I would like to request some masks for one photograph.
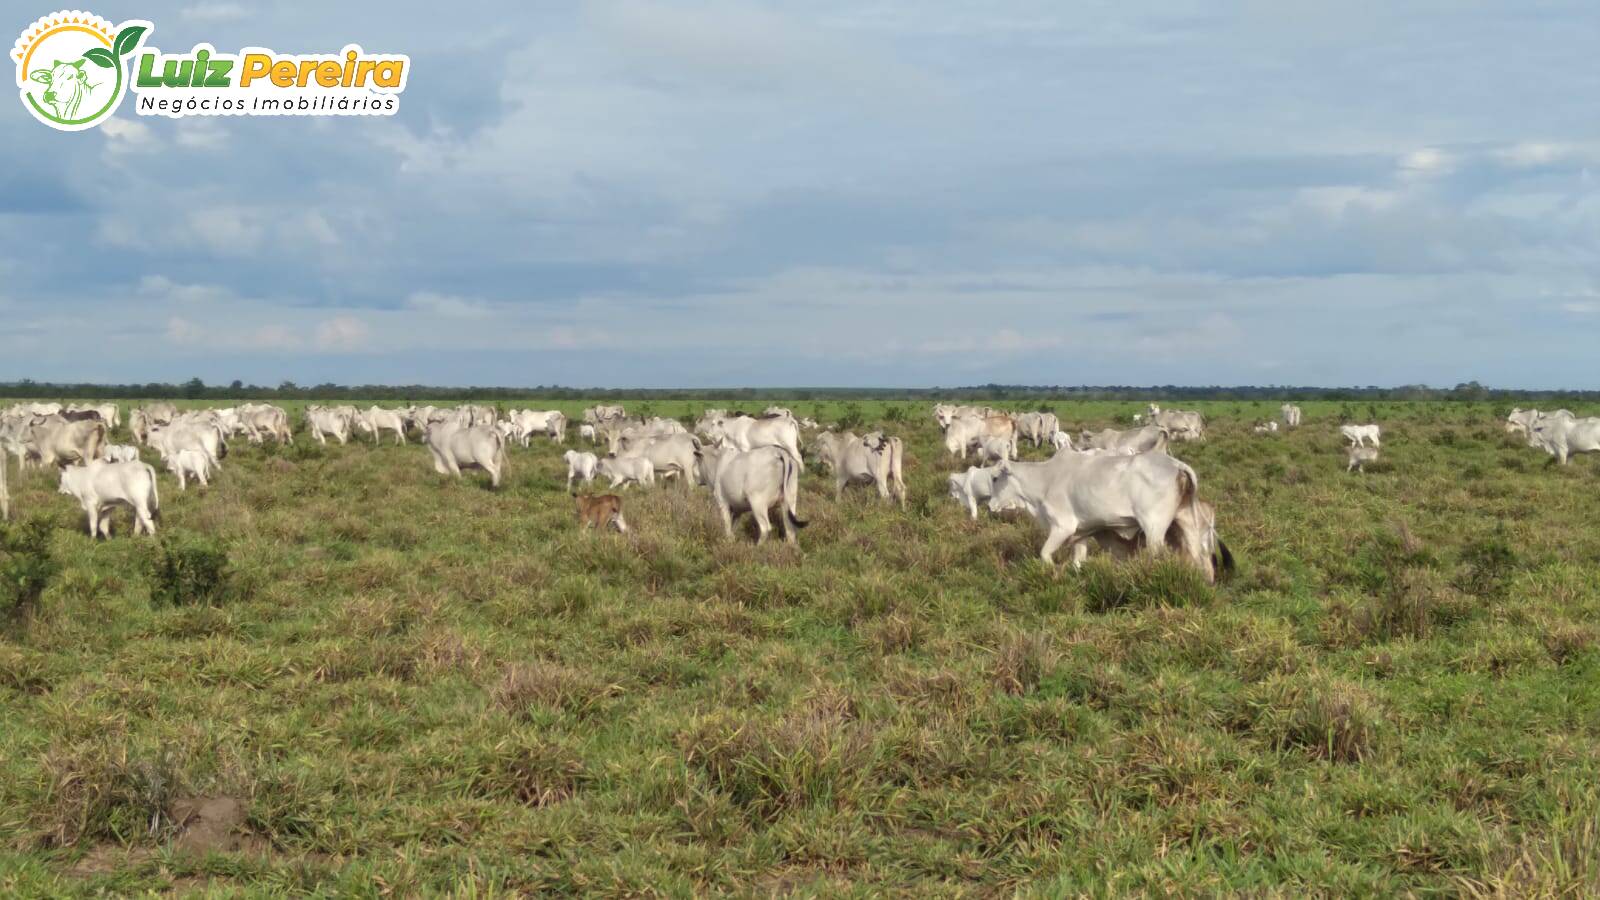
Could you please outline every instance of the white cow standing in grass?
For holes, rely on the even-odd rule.
[[[186,491],[188,479],[197,480],[201,487],[208,487],[211,470],[210,459],[203,450],[187,449],[168,455],[165,460],[168,470],[176,476],[181,491]]]
[[[365,411],[357,414],[356,421],[357,428],[373,436],[374,445],[381,443],[382,434],[385,430],[393,432],[396,445],[402,445],[407,443],[405,436],[406,421],[404,417],[399,411],[389,410],[374,406]]]
[[[1561,465],[1567,464],[1571,454],[1600,451],[1600,418],[1575,418],[1569,414],[1564,416],[1550,415],[1541,417],[1533,424],[1530,436],[1530,444],[1554,456]]]
[[[596,472],[598,476],[608,478],[612,489],[620,487],[624,489],[634,484],[645,486],[653,485],[655,480],[655,467],[649,459],[642,457],[618,457],[609,455],[598,460]]]
[[[1286,426],[1291,428],[1300,426],[1302,419],[1302,412],[1299,406],[1289,403],[1284,403],[1280,408],[1280,412]]]
[[[155,521],[159,516],[159,502],[155,469],[143,462],[111,463],[95,460],[83,466],[62,468],[58,492],[76,498],[87,515],[89,534],[93,537],[111,538],[110,506],[125,505],[133,510],[135,533],[144,532],[153,536],[156,532]]]
[[[965,472],[948,475],[949,495],[968,510],[970,519],[976,520],[978,516],[978,503],[986,503],[993,496],[993,482],[1000,468],[996,465],[988,467],[969,467]]]
[[[1380,428],[1377,424],[1357,425],[1347,425],[1340,426],[1341,435],[1354,446],[1358,447],[1365,446],[1369,440],[1372,447],[1381,447],[1380,434]]]
[[[572,492],[573,478],[580,478],[584,484],[591,483],[596,475],[599,458],[593,453],[581,451],[569,450],[564,453],[564,459],[568,465],[567,478],[567,491]]]
[[[1377,461],[1379,456],[1379,448],[1350,445],[1347,451],[1347,472],[1356,471],[1365,472],[1365,465]]]
[[[903,444],[899,438],[885,436],[878,430],[859,439],[849,442],[839,449],[835,471],[836,499],[841,496],[846,485],[853,484],[875,484],[882,499],[897,500],[902,508],[906,502],[903,474]]]
[[[468,427],[460,417],[433,424],[424,434],[424,442],[432,455],[436,472],[459,477],[463,468],[480,468],[489,474],[492,488],[499,488],[506,469],[505,438],[492,426]]]
[[[744,512],[750,512],[758,527],[757,545],[763,543],[771,532],[770,510],[779,506],[779,520],[784,532],[785,541],[792,544],[797,541],[797,530],[807,524],[797,516],[798,484],[802,465],[799,459],[784,448],[773,446],[763,446],[747,451],[726,451],[721,454],[712,481],[713,500],[723,521],[726,537],[733,538],[733,519]]]

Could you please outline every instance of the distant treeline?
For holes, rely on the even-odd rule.
[[[0,397],[23,399],[339,400],[408,401],[507,401],[533,397],[556,400],[730,400],[735,401],[928,400],[1055,401],[1088,400],[1295,400],[1579,402],[1600,401],[1600,390],[1500,390],[1469,382],[1445,389],[1413,384],[1397,387],[1211,386],[1036,386],[990,384],[955,387],[905,388],[730,388],[708,389],[645,388],[605,389],[555,386],[507,387],[442,387],[422,385],[341,385],[329,383],[305,386],[286,381],[273,388],[234,381],[228,385],[209,385],[197,378],[182,383],[108,384],[60,384],[34,381],[0,382]]]

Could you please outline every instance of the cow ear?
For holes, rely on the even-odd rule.
[[[31,80],[48,85],[52,83],[52,74],[50,69],[39,69],[32,72],[29,76]]]

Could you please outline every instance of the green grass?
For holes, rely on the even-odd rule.
[[[796,403],[795,413],[829,422],[853,416],[905,437],[909,505],[903,512],[858,489],[833,502],[830,482],[812,472],[802,483],[800,548],[725,541],[705,491],[628,491],[629,536],[578,533],[556,445],[515,448],[504,489],[436,476],[420,446],[255,448],[238,441],[210,491],[181,493],[162,475],[162,540],[133,539],[123,512],[113,542],[90,542],[77,509],[42,472],[11,475],[16,522],[5,540],[0,611],[0,894],[22,897],[216,888],[258,894],[479,893],[1123,894],[1133,893],[1594,895],[1600,885],[1600,460],[1583,456],[1564,469],[1505,437],[1489,405],[1308,403],[1302,429],[1263,437],[1248,431],[1277,404],[1205,403],[1210,439],[1174,449],[1195,468],[1241,571],[1213,590],[1166,562],[1092,563],[1058,578],[1035,559],[1041,536],[1027,520],[967,517],[943,492],[948,471],[926,403]],[[199,854],[178,849],[175,810],[189,797],[236,797],[244,807],[242,851]],[[1339,416],[1385,425],[1383,459],[1365,475],[1345,475]],[[1049,404],[1070,428],[1124,421],[1142,403]],[[656,402],[648,411],[680,417],[712,404]]]

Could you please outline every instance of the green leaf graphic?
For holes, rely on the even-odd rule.
[[[121,57],[131,53],[147,30],[146,26],[131,26],[118,32],[114,42],[114,52],[117,57]]]
[[[115,60],[109,50],[101,47],[95,47],[87,51],[83,54],[83,58],[87,59],[104,68],[112,68],[115,64]]]

